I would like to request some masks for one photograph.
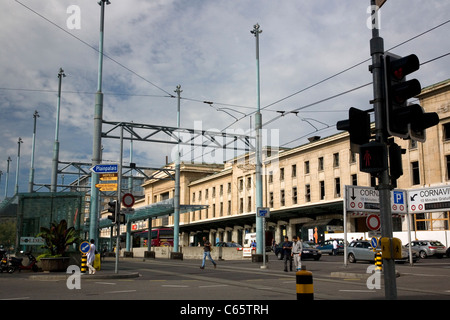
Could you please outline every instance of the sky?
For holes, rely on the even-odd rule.
[[[175,127],[177,123],[177,109],[176,86],[181,85],[180,124],[182,128],[201,128],[205,130],[245,132],[254,126],[254,113],[258,104],[257,83],[256,37],[250,32],[256,23],[260,25],[259,46],[260,104],[264,128],[270,136],[273,132],[279,147],[291,148],[307,143],[310,136],[326,137],[337,132],[335,122],[348,118],[348,108],[370,109],[373,96],[372,75],[369,71],[371,30],[367,25],[370,18],[370,1],[352,0],[257,0],[112,0],[105,10],[104,51],[102,89],[104,94],[103,117],[105,121],[118,121]],[[3,173],[0,182],[0,199],[4,198],[8,156],[11,157],[7,195],[12,196],[15,184],[19,136],[23,141],[20,146],[19,192],[27,192],[31,161],[34,114],[38,110],[34,159],[36,184],[50,184],[53,146],[55,141],[58,80],[59,68],[63,69],[59,127],[60,161],[91,162],[92,154],[95,95],[98,85],[100,7],[95,0],[0,0],[0,169]],[[450,2],[439,0],[388,0],[380,11],[380,35],[384,40],[385,50],[400,55],[416,54],[422,63],[450,53],[449,31]],[[142,167],[162,167],[168,158],[172,161],[173,145],[163,143],[133,142],[133,162]],[[425,87],[450,78],[450,55],[422,65],[414,75]],[[119,140],[103,138],[103,163],[118,163],[120,150]],[[124,165],[130,162],[130,144],[127,140],[124,144]],[[65,176],[65,184],[74,179]]]

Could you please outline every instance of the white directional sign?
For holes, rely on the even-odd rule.
[[[450,209],[450,185],[445,185],[447,186],[431,187],[421,189],[409,190],[408,195],[408,211],[411,213],[432,212],[435,211],[445,211]]]
[[[345,185],[346,197],[346,207],[347,211],[374,212],[380,212],[379,191],[372,187],[364,187],[349,185]],[[405,190],[391,190],[391,212],[399,214],[406,214],[408,209],[406,201],[407,198]]]

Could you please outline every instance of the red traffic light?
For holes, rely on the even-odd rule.
[[[411,54],[411,55],[394,60],[391,60],[389,66],[390,67],[388,71],[392,77],[398,80],[402,80],[405,76],[419,70],[420,66],[420,63],[418,58],[415,54]]]

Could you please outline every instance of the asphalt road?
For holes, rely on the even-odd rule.
[[[177,260],[130,258],[120,259],[118,267],[119,273],[115,273],[115,258],[107,258],[102,265],[102,269],[93,276],[84,274],[76,282],[73,274],[70,282],[68,273],[35,273],[28,271],[17,272],[13,274],[0,273],[0,300],[40,300],[108,300],[157,301],[156,304],[167,305],[167,301],[178,301],[177,305],[181,308],[186,301],[221,301],[246,302],[250,301],[259,305],[269,301],[291,302],[297,300],[295,272],[283,272],[283,262],[270,255],[265,269],[261,268],[262,264],[249,261],[219,261],[216,268],[207,260],[205,269],[200,269],[200,260]],[[325,300],[385,300],[384,277],[378,278],[368,270],[373,264],[361,262],[344,266],[342,256],[332,256],[324,255],[320,261],[304,261],[303,263],[313,275],[314,299],[318,301]],[[450,258],[429,258],[420,261],[413,266],[396,264],[396,270],[399,275],[396,279],[398,300],[450,300]]]

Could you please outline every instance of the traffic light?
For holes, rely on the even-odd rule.
[[[344,130],[348,131],[350,135],[351,149],[355,152],[359,152],[358,146],[362,145],[369,142],[370,138],[370,116],[367,111],[360,110],[356,108],[351,107],[349,110],[349,118],[346,120],[342,120],[337,122],[337,130]]]
[[[117,205],[117,201],[115,200],[113,201],[108,202],[108,207],[109,207],[107,211],[111,213],[112,213],[112,215],[108,215],[108,217],[106,217],[114,222],[112,223],[116,223],[117,221],[117,217],[119,209]]]
[[[387,168],[386,158],[386,148],[385,144],[374,141],[368,143],[360,146],[360,151],[359,155],[360,159],[360,171],[368,173],[379,173]]]
[[[395,188],[397,185],[397,179],[401,176],[403,175],[402,160],[402,154],[406,154],[406,150],[401,148],[400,146],[393,142],[393,138],[391,138],[389,142],[389,172],[392,186]]]
[[[425,129],[438,124],[439,120],[437,113],[425,113],[419,104],[408,105],[407,100],[417,95],[421,92],[421,84],[417,79],[405,80],[406,76],[416,71],[420,68],[420,63],[418,57],[414,54],[404,57],[400,57],[387,52],[384,57],[384,73],[385,89],[387,130],[390,135],[399,137],[405,139],[411,138],[418,141],[425,142]]]

